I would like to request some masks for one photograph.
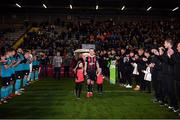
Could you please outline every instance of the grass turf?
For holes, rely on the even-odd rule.
[[[165,107],[160,107],[159,104],[153,104],[151,100],[152,95],[145,93],[137,92],[120,87],[117,85],[111,85],[105,81],[104,87],[104,91],[103,95],[100,95],[95,92],[94,98],[87,99],[85,96],[85,84],[84,86],[84,90],[81,96],[81,99],[79,100],[76,99],[73,93],[74,84],[73,83],[73,79],[67,79],[55,80],[51,78],[47,78],[40,81],[35,82],[28,87],[26,92],[22,96],[16,97],[9,101],[9,103],[7,104],[0,105],[0,118],[25,118],[23,119],[30,118],[88,118],[136,118],[180,118],[177,114],[170,111]]]

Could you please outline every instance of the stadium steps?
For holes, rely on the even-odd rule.
[[[13,45],[12,47],[15,49],[17,49],[24,41],[24,39],[27,33],[30,32],[36,31],[36,32],[40,29],[37,27],[30,27],[24,31],[22,35],[21,33],[21,37],[20,35],[19,37]]]
[[[16,29],[16,31],[12,33],[7,33],[5,36],[5,38],[9,40],[10,42],[11,47],[15,42],[16,41],[25,33],[26,29]]]

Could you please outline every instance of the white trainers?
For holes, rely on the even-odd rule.
[[[26,89],[22,88],[19,90],[23,91]]]
[[[4,104],[9,103],[5,100],[3,100],[3,103],[6,103]]]
[[[177,113],[179,110],[180,109],[177,109],[173,108],[173,112]]]
[[[21,96],[20,95],[22,94],[17,91],[15,91],[15,95]]]
[[[170,106],[167,108],[172,109],[174,108]]]
[[[126,87],[127,88],[131,88],[133,87],[128,84]]]
[[[126,84],[122,85],[125,87],[128,85]]]

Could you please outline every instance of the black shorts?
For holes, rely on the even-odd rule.
[[[75,82],[76,85],[80,85],[84,83],[84,81],[80,82]]]
[[[11,83],[10,82],[11,77],[2,77],[2,86],[7,86]]]
[[[29,70],[24,70],[23,74],[24,72],[24,75],[29,75],[30,70],[29,72]]]
[[[32,67],[33,69],[32,70],[34,71],[39,70],[39,65],[36,65]]]
[[[87,71],[87,80],[97,81],[96,80],[96,71]]]
[[[16,76],[16,79],[22,79],[23,77],[23,73],[24,75],[23,71],[17,71],[15,72]]]
[[[16,79],[16,74],[12,74],[10,81],[11,79],[11,81],[15,81]]]

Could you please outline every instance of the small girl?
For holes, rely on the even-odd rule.
[[[97,86],[97,90],[99,94],[102,94],[103,86],[104,77],[103,77],[102,73],[102,69],[100,67],[97,75],[97,82],[96,80]]]
[[[80,96],[82,89],[82,85],[84,81],[84,74],[83,63],[82,62],[78,62],[78,64],[76,68],[74,69],[76,78],[75,79],[75,94],[78,100],[79,98],[80,100]]]

